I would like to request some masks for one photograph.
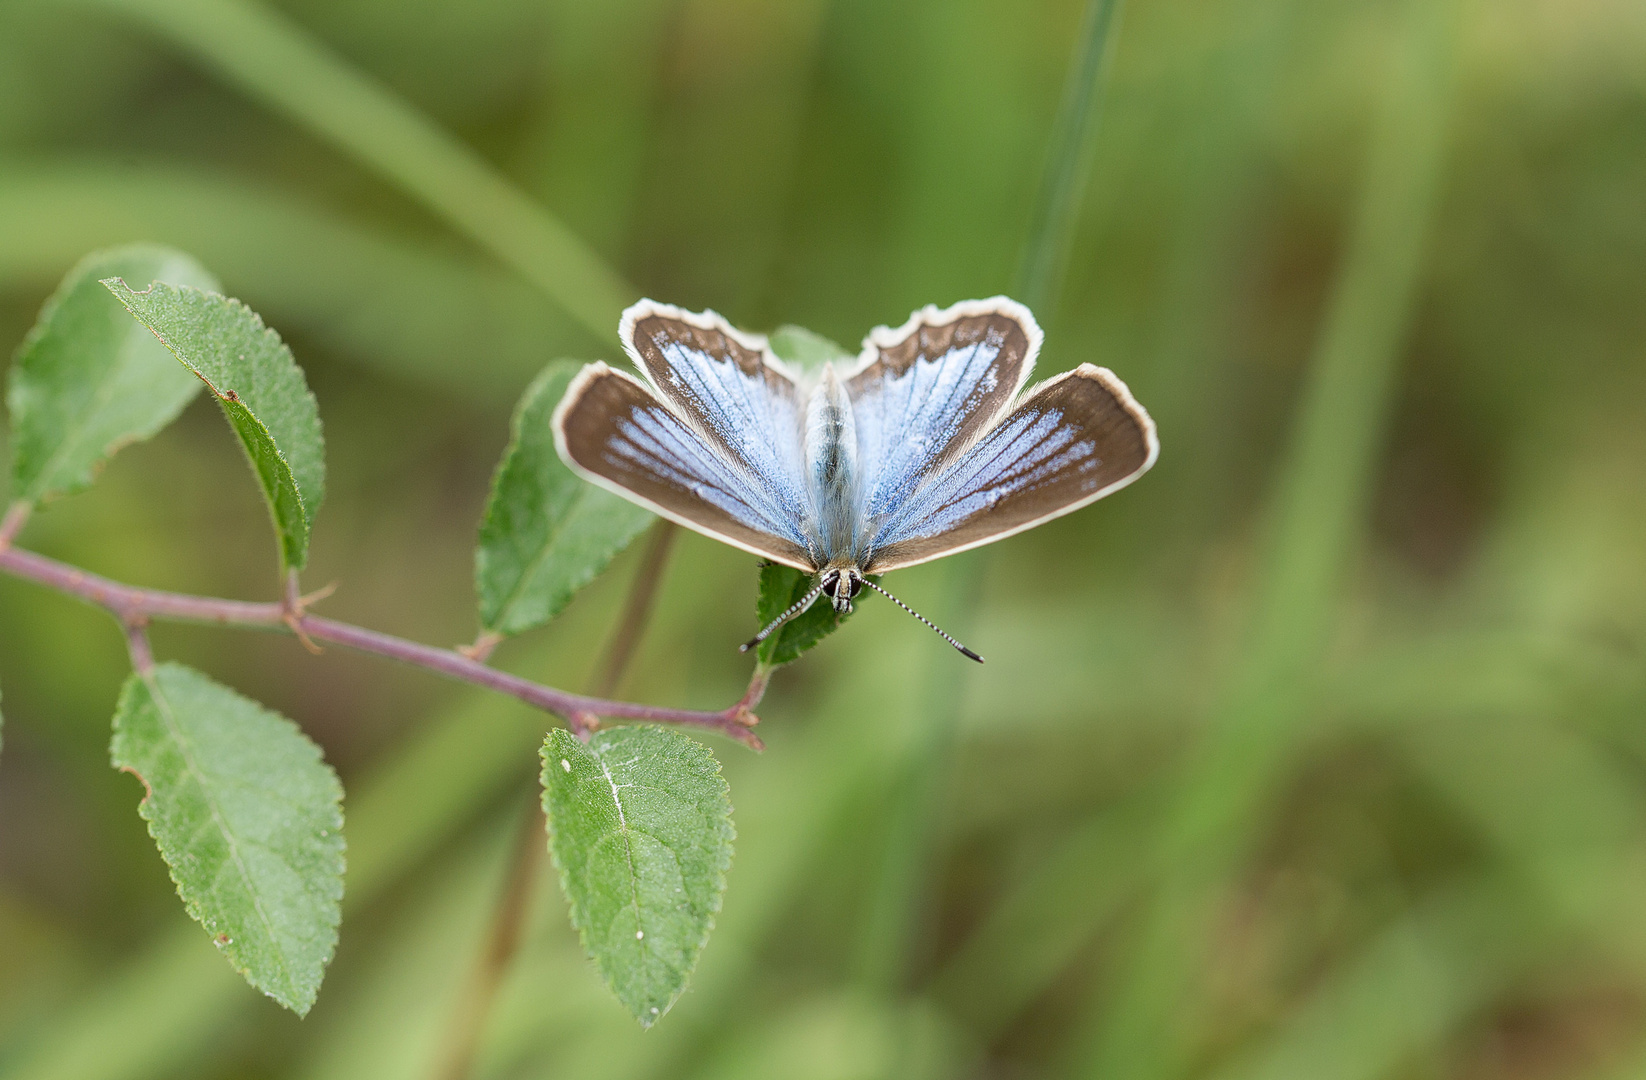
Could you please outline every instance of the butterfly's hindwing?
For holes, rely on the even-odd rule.
[[[877,328],[866,342],[863,360],[847,381],[857,433],[862,542],[912,497],[922,482],[957,461],[1000,415],[1028,379],[1042,335],[1029,310],[1004,297],[983,301],[971,301],[940,311],[931,306],[918,312],[900,329]]]
[[[1086,505],[1126,485],[1150,467],[1159,451],[1152,422],[1119,379],[1105,369],[1088,364],[1040,384],[957,460],[919,486],[911,496],[878,523],[866,569],[873,574],[904,567],[1000,539]]]
[[[794,493],[711,442],[637,380],[599,363],[585,367],[568,389],[552,421],[561,458],[588,479],[685,526],[780,563],[807,570],[817,568],[807,546],[806,516]]]

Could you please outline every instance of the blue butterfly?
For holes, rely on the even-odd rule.
[[[646,381],[599,363],[584,366],[552,418],[559,454],[576,473],[677,523],[818,578],[808,594],[743,647],[749,648],[824,595],[843,613],[866,585],[893,598],[868,577],[986,544],[1078,509],[1131,483],[1154,463],[1159,450],[1154,424],[1121,381],[1108,370],[1087,363],[1023,392],[1043,338],[1028,308],[1004,297],[917,310],[902,327],[873,329],[857,362],[847,370],[799,371],[775,357],[764,337],[738,331],[712,310],[697,314],[645,299],[625,311],[619,327],[624,347]],[[950,643],[973,659],[982,659],[945,634]]]

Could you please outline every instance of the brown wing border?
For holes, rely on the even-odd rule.
[[[626,355],[660,400],[671,405],[667,395],[657,383],[635,343],[635,329],[643,319],[655,317],[677,321],[698,329],[720,333],[747,350],[759,354],[761,365],[793,384],[798,394],[806,387],[801,373],[775,355],[765,335],[739,330],[712,308],[696,312],[644,297],[624,310],[619,323],[619,339]]]
[[[903,344],[922,327],[941,328],[967,318],[994,315],[1004,316],[1016,322],[1024,332],[1027,342],[1025,357],[1016,384],[1002,399],[1002,406],[979,429],[985,433],[1018,403],[1017,399],[1032,376],[1044,339],[1044,333],[1028,307],[1004,295],[997,295],[989,298],[960,301],[941,309],[932,303],[914,311],[903,324],[895,328],[884,325],[876,326],[865,336],[859,356],[851,368],[840,374],[842,382],[849,383],[881,358],[883,352]]]

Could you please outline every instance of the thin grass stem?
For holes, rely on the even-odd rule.
[[[1287,453],[1281,461],[1249,624],[1241,640],[1240,657],[1208,719],[1205,738],[1187,758],[1160,833],[1152,839],[1160,875],[1138,932],[1102,1002],[1078,1075],[1159,1080],[1181,1074],[1195,1051],[1179,1035],[1178,1018],[1196,1014],[1196,972],[1203,970],[1218,904],[1259,831],[1262,806],[1290,759],[1318,683],[1348,567],[1360,537],[1401,347],[1412,314],[1428,231],[1439,191],[1455,62],[1455,5],[1437,0],[1406,0],[1407,17],[1388,72],[1346,253],[1323,322]]]
[[[907,762],[893,787],[892,806],[886,815],[879,869],[858,938],[855,968],[860,983],[880,992],[896,988],[911,969],[918,942],[918,912],[924,901],[937,815],[950,773],[956,714],[963,700],[968,672],[953,672],[948,655],[932,661]],[[1121,0],[1090,0],[1050,141],[1046,163],[1018,277],[1018,297],[1045,317],[1061,285],[1087,179]],[[966,638],[989,557],[986,548],[950,558],[941,620],[959,637]]]
[[[475,151],[456,140],[380,82],[358,70],[280,12],[251,0],[100,0],[105,7],[134,18],[173,45],[197,58],[259,101],[311,131],[407,193],[544,292],[599,340],[608,340],[623,310],[639,293],[564,224],[525,194]]]

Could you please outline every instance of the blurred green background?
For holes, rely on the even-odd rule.
[[[1036,310],[1048,332],[1041,375],[1093,360],[1117,370],[1161,425],[1163,458],[1136,487],[989,551],[896,574],[887,584],[990,659],[978,670],[884,602],[777,677],[763,712],[764,756],[720,741],[740,832],[724,910],[691,989],[668,1018],[643,1034],[597,982],[547,878],[481,1052],[482,1077],[1516,1078],[1646,1077],[1646,4],[1623,0],[1129,0],[1115,29],[1113,61],[1063,284]],[[61,274],[94,247],[150,239],[192,251],[290,341],[321,401],[332,479],[306,584],[340,583],[322,612],[439,644],[473,639],[472,543],[514,398],[550,358],[618,358],[600,275],[757,330],[797,322],[848,344],[917,307],[1014,289],[1083,12],[1078,0],[603,0],[281,0],[5,0],[0,5],[0,340],[17,343]],[[531,785],[544,719],[505,700],[335,650],[315,659],[289,638],[157,627],[155,645],[299,720],[348,785],[350,885],[341,948],[314,1013],[300,1022],[244,986],[184,915],[135,810],[139,785],[107,767],[107,725],[127,660],[112,623],[72,601],[0,578],[0,1077],[433,1077]],[[94,490],[38,514],[21,543],[127,581],[242,598],[274,595],[272,543],[258,497],[225,425],[200,401],[161,438],[121,454]],[[751,556],[683,535],[623,696],[718,709],[742,692],[756,578]],[[586,686],[644,546],[637,545],[550,628],[505,646],[497,662],[560,686]],[[561,225],[614,271],[579,267]]]

